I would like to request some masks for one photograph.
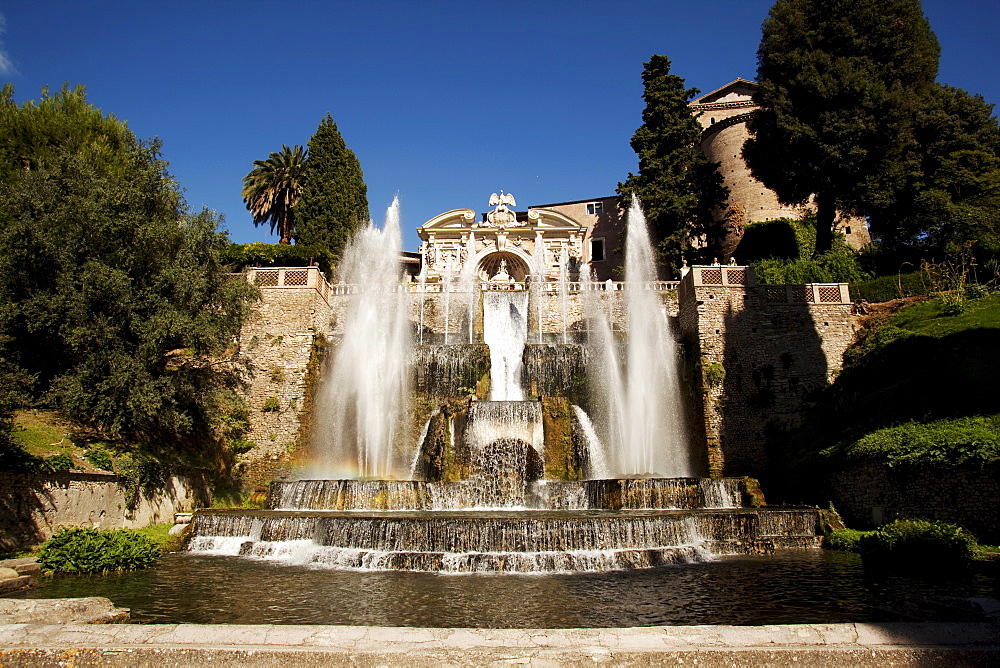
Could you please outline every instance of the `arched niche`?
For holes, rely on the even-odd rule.
[[[528,262],[521,255],[508,251],[492,251],[483,256],[478,262],[477,269],[481,280],[487,282],[499,272],[502,260],[506,262],[506,271],[515,282],[524,282],[527,275],[531,273]]]

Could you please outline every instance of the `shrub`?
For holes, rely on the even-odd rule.
[[[862,299],[871,303],[885,302],[904,297],[929,294],[930,288],[922,272],[914,272],[906,274],[881,276],[876,278],[851,282],[849,287],[852,298],[858,300]]]
[[[54,472],[69,472],[73,467],[73,460],[69,455],[62,453],[61,453],[45,457],[45,465]]]
[[[912,464],[930,464],[940,466],[955,466],[970,462],[983,464],[1000,459],[1000,416],[974,416],[962,418],[940,420],[924,423],[913,421],[873,431],[854,442],[841,444],[823,452],[828,455],[836,453],[850,460],[875,460],[893,466]]]
[[[141,494],[151,497],[155,492],[165,488],[168,478],[168,471],[161,463],[148,456],[130,453],[117,458],[114,462],[114,471],[118,477],[118,484],[123,490],[127,508],[132,511],[137,507]]]
[[[973,536],[960,527],[942,522],[913,519],[901,519],[893,522],[875,531],[866,533],[858,539],[858,549],[866,566],[889,569],[922,569],[946,566],[958,567],[969,565],[975,553],[976,542]]]
[[[278,398],[271,396],[273,397],[267,397],[264,402],[261,410],[264,412],[277,412],[281,410],[281,408]]]
[[[987,286],[976,283],[969,283],[965,289],[965,296],[969,299],[982,299],[988,297],[990,293],[989,287]]]
[[[329,275],[333,264],[333,254],[327,249],[319,246],[257,243],[231,244],[219,252],[220,261],[238,271],[250,266],[266,267],[271,266],[307,266],[313,262],[317,262],[324,274]]]
[[[967,304],[963,295],[957,293],[953,294],[949,293],[941,296],[940,299],[942,303],[941,315],[948,317],[958,316],[965,312],[967,308]]]
[[[769,284],[788,284],[852,282],[867,278],[854,255],[848,252],[831,251],[812,258],[786,259],[767,259],[753,263],[758,283]]]
[[[80,528],[68,528],[60,531],[42,545],[38,554],[39,563],[45,572],[88,573],[134,570],[145,568],[155,563],[161,552],[152,540],[132,530],[127,529],[103,530]]]
[[[866,535],[868,532],[850,529],[842,529],[832,531],[823,538],[823,547],[834,550],[857,552],[859,549],[859,542],[862,536]]]
[[[86,451],[83,456],[90,464],[96,468],[107,471],[112,471],[112,459],[109,453],[100,449],[92,449]]]
[[[718,363],[712,363],[705,371],[705,378],[710,387],[716,387],[724,382],[726,375],[725,367]]]

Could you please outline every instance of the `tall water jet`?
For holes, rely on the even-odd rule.
[[[568,321],[569,315],[568,296],[569,286],[568,267],[569,257],[567,248],[563,247],[560,252],[558,282],[560,314],[561,312],[562,344],[568,344]]]
[[[474,336],[474,327],[476,307],[478,303],[478,279],[475,260],[475,233],[470,231],[465,247],[462,252],[464,257],[458,279],[458,291],[464,295],[466,299],[468,343],[472,345]]]
[[[684,417],[683,398],[679,382],[679,360],[677,348],[664,305],[651,285],[656,279],[655,261],[643,213],[636,198],[628,213],[626,247],[625,288],[627,341],[624,346],[623,364],[618,361],[621,347],[614,338],[606,315],[601,310],[593,314],[595,347],[599,348],[599,401],[607,434],[606,441],[617,444],[615,465],[619,475],[654,475],[672,477],[683,477],[692,475],[691,457]]]
[[[314,414],[314,442],[318,447],[317,469],[310,474],[328,478],[358,475],[369,477],[387,477],[397,474],[393,446],[400,441],[406,406],[407,382],[411,345],[408,323],[408,295],[404,289],[400,264],[401,242],[398,197],[388,209],[382,230],[370,223],[357,232],[345,250],[341,266],[341,280],[355,287],[343,323],[343,336],[318,389]]]
[[[544,283],[546,279],[546,268],[545,247],[543,237],[541,231],[537,231],[535,236],[533,256],[535,276],[532,285],[532,298],[536,304],[537,313],[538,344],[543,343],[543,311]]]

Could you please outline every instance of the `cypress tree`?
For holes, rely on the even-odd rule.
[[[302,187],[301,197],[295,208],[296,223],[295,228],[296,242],[327,249],[337,258],[353,233],[369,219],[367,192],[360,164],[353,151],[347,147],[329,112],[308,143],[309,161]]]
[[[699,239],[712,243],[716,241],[718,226],[712,217],[712,209],[725,201],[728,195],[715,163],[710,163],[698,148],[702,127],[689,111],[688,102],[700,92],[695,88],[686,88],[682,77],[670,73],[670,59],[661,55],[654,55],[644,66],[643,76],[645,108],[643,112],[643,123],[632,136],[631,145],[639,158],[638,174],[629,173],[627,180],[617,186],[621,205],[626,209],[633,194],[641,200],[651,235],[658,247],[661,265],[665,265],[668,273],[676,275],[683,258],[694,259],[696,252],[695,241]],[[715,255],[715,249],[710,246],[701,252]]]
[[[838,210],[860,215],[869,214],[873,201],[883,199],[904,182],[917,113],[929,95],[937,72],[940,48],[918,0],[777,0],[765,21],[758,56],[758,90],[754,99],[761,108],[748,125],[751,136],[744,146],[744,155],[754,176],[777,193],[783,204],[806,204],[815,194],[817,209],[817,255],[831,250],[834,221]]]

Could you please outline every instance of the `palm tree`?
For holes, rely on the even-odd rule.
[[[287,145],[283,145],[281,152],[272,152],[266,160],[258,160],[254,162],[254,168],[243,180],[242,196],[246,204],[246,209],[252,213],[255,225],[270,223],[271,232],[275,233],[276,228],[280,238],[279,244],[289,244],[294,228],[293,208],[298,201],[301,191],[301,186],[307,163],[306,153],[302,146],[297,145],[290,149]]]

